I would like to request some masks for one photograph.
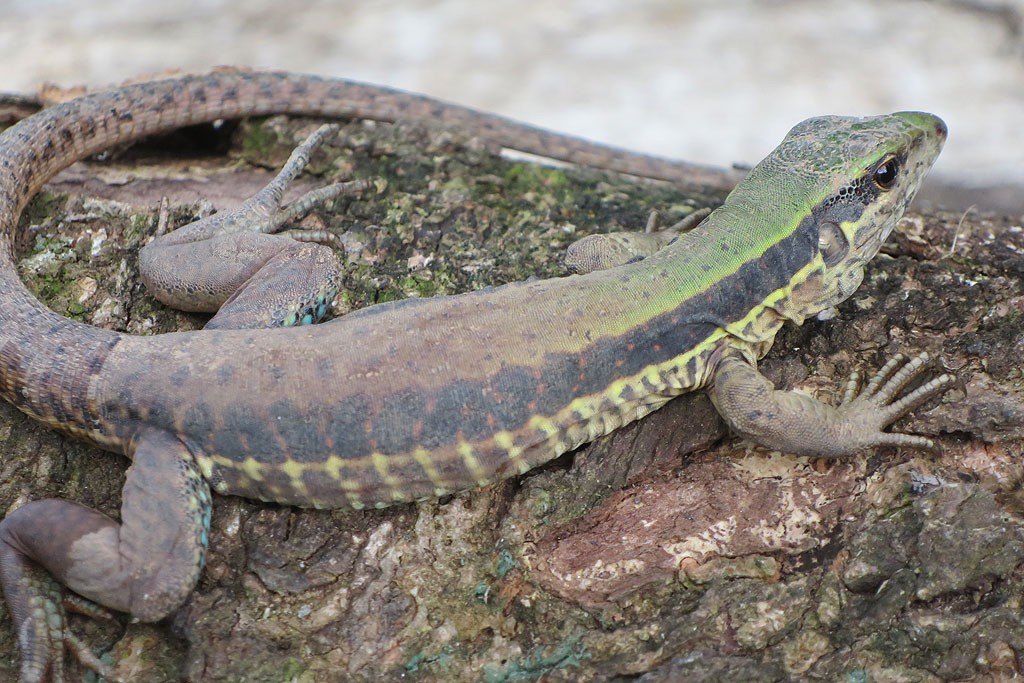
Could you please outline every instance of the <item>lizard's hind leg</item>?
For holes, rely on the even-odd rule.
[[[325,231],[297,229],[280,230],[286,223],[311,209],[340,195],[363,192],[373,188],[372,180],[337,183],[309,192],[282,209],[281,202],[286,187],[306,167],[313,152],[338,128],[325,124],[296,148],[278,175],[267,186],[236,209],[205,218],[156,239],[142,249],[139,256],[141,280],[158,300],[180,310],[218,313],[208,322],[207,328],[244,328],[284,326],[314,323],[324,316],[339,286],[342,269],[335,252],[323,243],[337,242],[336,236]]]

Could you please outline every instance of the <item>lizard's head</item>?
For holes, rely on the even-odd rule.
[[[796,125],[769,159],[794,177],[786,179],[810,193],[804,197],[810,202],[797,232],[809,231],[808,238],[817,240],[817,253],[814,258],[812,271],[804,282],[794,282],[791,305],[804,317],[821,313],[849,297],[861,283],[865,264],[876,254],[915,195],[923,179],[939,154],[947,135],[946,124],[936,116],[921,112],[900,112],[889,115],[861,118],[831,116],[809,119]]]

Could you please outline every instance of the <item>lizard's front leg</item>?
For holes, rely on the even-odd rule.
[[[339,288],[342,267],[334,251],[323,243],[337,241],[332,233],[303,229],[280,230],[289,221],[338,195],[362,192],[374,187],[371,181],[337,183],[312,191],[283,209],[280,205],[287,185],[307,166],[311,155],[338,127],[324,124],[297,147],[273,181],[238,208],[202,219],[152,241],[139,252],[140,277],[151,293],[160,301],[179,310],[216,313],[206,328],[262,328],[319,322]]]
[[[794,454],[827,457],[847,456],[876,445],[896,445],[932,449],[933,441],[921,436],[883,431],[888,425],[923,403],[943,393],[958,381],[952,374],[941,374],[898,399],[900,392],[929,367],[929,355],[923,353],[909,360],[901,354],[894,357],[871,379],[863,391],[859,391],[859,376],[850,377],[840,406],[832,407],[804,394],[778,390],[752,366],[742,359],[731,356],[724,359],[717,368],[711,397],[720,414],[737,433],[763,446]]]

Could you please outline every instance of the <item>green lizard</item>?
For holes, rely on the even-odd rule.
[[[892,359],[861,391],[853,380],[839,408],[774,388],[755,368],[785,320],[799,323],[847,298],[914,195],[945,141],[946,125],[930,113],[904,112],[871,118],[821,117],[799,123],[704,222],[643,259],[580,276],[525,282],[463,295],[380,304],[320,325],[291,325],[320,318],[337,288],[338,260],[313,234],[272,234],[291,210],[274,215],[284,184],[301,169],[309,152],[330,131],[320,130],[297,150],[279,178],[250,204],[159,238],[139,255],[143,278],[163,301],[194,310],[218,310],[206,330],[138,338],[63,319],[40,304],[18,280],[11,239],[22,209],[47,180],[78,159],[145,135],[203,121],[275,112],[388,119],[411,114],[470,129],[508,147],[642,175],[670,177],[685,166],[613,150],[412,95],[343,81],[276,73],[221,72],[129,86],[67,102],[24,120],[0,135],[0,394],[41,422],[131,458],[119,522],[70,501],[42,500],[21,506],[0,522],[0,579],[18,631],[23,681],[63,680],[64,647],[71,647],[86,665],[112,675],[66,631],[58,582],[87,599],[146,621],[161,619],[186,600],[203,565],[211,501],[210,491],[300,506],[381,506],[439,496],[521,473],[645,415],[682,393],[709,386],[715,405],[734,430],[767,447],[805,454],[840,457],[881,443],[931,448],[928,438],[883,431],[893,420],[950,387],[955,378],[944,374],[901,396],[928,363],[927,355]],[[308,198],[311,203],[358,186],[332,186]]]

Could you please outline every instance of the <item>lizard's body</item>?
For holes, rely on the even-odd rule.
[[[632,266],[633,274],[590,273],[584,286],[578,278],[519,283],[482,294],[442,298],[374,308],[370,314],[345,316],[343,324],[264,330],[210,330],[200,336],[185,334],[141,338],[75,325],[50,312],[25,292],[12,267],[0,274],[0,342],[33,349],[32,358],[4,354],[3,396],[48,424],[123,454],[140,426],[147,425],[190,436],[199,448],[203,472],[219,491],[298,505],[327,507],[408,501],[480,485],[530,468],[649,412],[670,397],[706,384],[716,324],[681,325],[687,315],[719,316],[697,301],[659,323],[621,291],[640,288],[665,311],[685,293],[714,285],[718,273],[699,275],[698,264],[716,262],[715,247],[694,233],[687,238],[690,261],[665,269],[670,278],[651,278],[655,261]],[[171,129],[195,121],[280,110],[384,119],[411,116],[466,127],[506,146],[649,176],[671,177],[672,163],[618,154],[560,136],[412,96],[346,82],[268,75],[258,80],[243,72],[212,75],[195,83],[209,93],[200,98],[189,87],[156,90],[151,84],[136,85],[130,122],[110,115],[111,103],[97,102],[92,107],[38,124],[30,135],[48,135],[56,144],[70,125],[76,142],[85,133],[84,122],[107,118],[87,147],[57,154],[50,140],[19,148],[25,135],[0,148],[7,177],[0,190],[0,220],[12,220],[38,184],[75,159],[151,131]],[[726,320],[739,318],[787,280],[749,280],[754,289],[732,301]],[[267,434],[260,447],[230,441],[233,434],[249,434],[277,423],[284,436]],[[307,474],[298,478],[277,467],[261,467],[250,455],[279,466],[291,458]],[[630,401],[604,396],[616,382],[634,385]],[[670,385],[651,374],[654,366],[677,367]],[[514,432],[514,459],[493,437]],[[418,415],[433,399],[450,408],[435,415]],[[759,337],[769,342],[778,325],[762,321]],[[313,365],[310,349],[339,349]],[[583,353],[594,355],[581,382],[578,367]],[[40,147],[55,152],[48,160],[24,154]],[[329,413],[331,395],[344,402],[342,414]],[[386,473],[373,463],[373,454],[387,457]],[[46,320],[62,332],[37,334]],[[569,391],[578,383],[579,405],[570,405]],[[473,407],[462,416],[450,411],[455,404]],[[206,111],[190,106],[201,98],[209,103]],[[423,433],[411,434],[416,421],[424,421]],[[458,421],[466,440],[455,440]],[[647,374],[647,388],[635,386]],[[146,416],[123,413],[127,407]]]
[[[847,297],[859,282],[862,270],[909,201],[946,135],[943,123],[927,114],[907,113],[861,123],[836,117],[805,122],[703,224],[645,260],[585,275],[515,284],[477,293],[378,305],[321,325],[267,329],[212,329],[142,338],[89,327],[60,317],[37,303],[17,277],[10,238],[26,201],[55,173],[80,158],[137,137],[202,121],[277,112],[390,119],[407,114],[469,129],[508,147],[639,175],[668,176],[672,163],[620,153],[418,97],[344,82],[244,71],[139,85],[58,106],[29,119],[0,136],[0,393],[24,411],[56,427],[133,458],[120,525],[60,500],[27,505],[5,521],[4,587],[21,628],[26,680],[39,680],[56,661],[61,634],[47,633],[27,606],[40,594],[30,556],[85,596],[146,619],[160,618],[187,596],[201,565],[210,505],[205,480],[220,492],[304,506],[382,505],[440,495],[520,473],[648,413],[673,396],[716,382],[715,403],[735,428],[771,446],[837,455],[878,443],[928,444],[925,440],[880,431],[895,416],[948,384],[948,378],[889,407],[897,388],[879,390],[879,420],[798,419],[801,410],[818,411],[813,400],[771,397],[753,368],[787,318],[797,323]],[[834,177],[824,177],[813,161],[831,145],[845,146]],[[877,179],[898,162],[901,174],[890,202]],[[62,533],[41,541],[33,536],[55,515],[65,520]],[[278,246],[283,238],[260,235],[257,243]]]

